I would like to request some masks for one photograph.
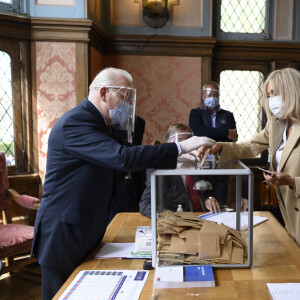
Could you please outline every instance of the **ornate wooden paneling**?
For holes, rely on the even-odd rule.
[[[215,47],[214,52],[214,58],[219,61],[229,60],[234,61],[247,62],[251,61],[251,64],[256,64],[260,62],[280,61],[284,60],[291,61],[300,61],[300,43],[275,42],[269,41],[240,41],[218,40]]]
[[[145,55],[156,55],[179,56],[212,56],[214,47],[216,40],[213,38],[180,37],[162,36],[126,36],[112,36],[108,41],[105,48],[105,54],[122,54]]]

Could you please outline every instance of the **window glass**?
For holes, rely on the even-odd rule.
[[[7,161],[7,165],[14,165],[15,163],[14,152],[15,154],[14,143],[13,106],[12,97],[12,88],[11,61],[10,57],[6,52],[0,51],[0,151],[4,151],[6,153]]]
[[[220,72],[220,102],[221,108],[231,111],[234,115],[239,137],[238,142],[248,140],[258,132],[262,130],[262,119],[263,115],[262,108],[262,96],[263,74],[257,71],[228,70]]]
[[[18,0],[0,0],[0,11],[3,12],[18,13],[22,13],[22,11],[21,7],[25,6],[24,5],[24,3],[22,1]]]
[[[221,0],[221,9],[220,28],[222,32],[241,33],[262,33],[265,31],[266,9],[266,0]]]

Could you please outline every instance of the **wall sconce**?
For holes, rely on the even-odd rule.
[[[143,0],[143,18],[145,22],[149,27],[157,29],[157,28],[161,28],[166,25],[169,19],[169,17],[168,0]]]

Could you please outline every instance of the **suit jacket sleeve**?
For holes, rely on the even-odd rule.
[[[72,114],[65,122],[63,128],[63,138],[64,148],[74,157],[88,161],[94,164],[121,171],[134,171],[143,170],[149,168],[175,168],[177,163],[178,149],[175,143],[168,143],[152,146],[143,146],[127,147],[119,144],[112,138],[99,130],[99,126],[96,122],[92,120],[90,115],[84,114],[80,110],[78,114]]]
[[[228,129],[236,129],[236,124],[235,119],[233,113],[232,113],[228,111],[227,114],[228,114],[227,117],[227,132],[225,138],[226,138],[228,142],[233,142],[233,140],[227,138],[228,134]]]

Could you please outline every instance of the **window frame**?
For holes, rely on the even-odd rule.
[[[236,60],[233,64],[233,62],[229,62],[219,63],[215,65],[215,70],[214,75],[215,73],[215,79],[214,80],[219,83],[220,83],[220,76],[221,72],[230,70],[237,71],[257,71],[262,73],[264,78],[264,82],[267,77],[269,71],[266,67],[266,65],[258,64],[256,64],[253,62],[246,64],[242,62],[236,62]],[[253,158],[241,159],[242,162],[248,166],[262,165],[267,165],[268,161],[268,150],[266,150],[261,153],[261,157],[259,158]],[[263,130],[266,125],[267,121],[266,113],[262,106],[262,128]]]
[[[223,0],[217,0],[214,5],[215,5],[214,13],[215,17],[215,23],[214,29],[216,38],[218,39],[239,40],[250,40],[254,41],[263,40],[271,40],[272,38],[271,36],[273,24],[273,15],[272,13],[274,4],[273,3],[274,0],[266,0],[265,21],[265,29],[263,33],[243,33],[229,32],[225,32],[221,31],[220,25],[221,23],[221,1]]]
[[[24,84],[28,79],[25,73],[28,62],[28,58],[24,56],[26,45],[21,41],[13,41],[4,39],[0,39],[0,50],[3,51],[9,55],[11,60],[11,69],[12,91],[13,118],[14,138],[15,164],[16,165],[8,166],[8,171],[9,175],[20,173],[27,173],[31,168],[29,164],[30,150],[29,152],[30,138],[28,134],[30,130],[28,130],[30,125],[27,120],[30,120],[29,115],[29,111],[26,107],[28,104],[28,86]]]

